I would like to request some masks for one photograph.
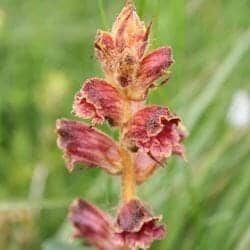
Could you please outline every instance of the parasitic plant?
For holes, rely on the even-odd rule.
[[[136,187],[147,180],[171,155],[176,154],[185,157],[184,147],[181,143],[186,136],[185,130],[179,117],[167,108],[155,105],[149,107],[145,103],[149,90],[157,86],[155,82],[160,78],[165,77],[164,82],[168,79],[169,73],[168,69],[173,63],[172,51],[170,47],[163,47],[155,50],[145,55],[149,42],[149,36],[151,24],[147,27],[139,18],[131,1],[127,0],[123,9],[116,19],[111,32],[101,31],[97,32],[95,43],[95,52],[105,74],[105,79],[95,78],[86,80],[79,92],[75,96],[73,111],[78,117],[92,120],[92,126],[81,122],[64,119],[58,119],[56,126],[58,137],[58,146],[64,151],[64,155],[67,162],[67,167],[71,172],[77,163],[84,163],[91,167],[99,167],[110,174],[120,176],[122,180],[122,189],[121,201],[115,219],[110,218],[110,216],[85,200],[78,199],[71,204],[69,217],[74,227],[74,237],[83,239],[100,250],[120,250],[141,248],[146,250],[156,240],[161,240],[165,235],[165,226],[159,224],[161,216],[154,216],[150,210],[138,197],[136,193]],[[104,122],[105,120],[112,126],[119,128],[120,134],[119,142],[93,127]]]

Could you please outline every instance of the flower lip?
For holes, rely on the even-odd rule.
[[[122,231],[133,232],[137,232],[141,229],[143,224],[151,220],[152,220],[151,214],[149,212],[142,204],[139,200],[135,199],[134,199],[130,201],[121,209],[117,219],[117,223],[119,227],[118,232],[124,232]]]
[[[153,217],[147,208],[137,199],[133,199],[123,206],[120,211],[117,218],[117,223],[116,234],[118,238],[122,242],[130,247],[139,247],[145,249],[149,247],[154,240],[159,240],[163,238],[165,234],[165,229],[163,225],[157,225],[157,223],[162,217]]]

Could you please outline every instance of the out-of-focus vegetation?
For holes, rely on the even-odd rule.
[[[174,158],[147,183],[139,188],[140,195],[159,213],[163,213],[164,219],[168,226],[168,236],[164,241],[155,243],[152,248],[157,250],[178,249],[188,250],[221,249],[225,250],[234,249],[240,250],[249,249],[250,243],[250,149],[249,122],[232,122],[238,118],[242,107],[231,110],[230,120],[228,114],[234,95],[240,91],[249,95],[250,35],[249,0],[220,0],[135,0],[140,15],[149,22],[153,18],[153,32],[150,49],[167,44],[173,46],[176,63],[172,68],[172,78],[169,84],[161,89],[150,94],[150,102],[168,106],[182,117],[190,133],[186,145],[188,153],[188,163],[183,163],[180,159]],[[69,239],[70,231],[66,216],[69,203],[77,196],[85,197],[110,212],[114,212],[118,199],[119,181],[97,170],[77,171],[70,174],[65,169],[61,151],[57,150],[54,128],[56,119],[60,117],[73,117],[70,112],[74,94],[80,87],[85,78],[102,75],[98,63],[93,56],[93,42],[97,28],[110,27],[116,15],[121,9],[123,1],[79,0],[51,0],[36,1],[0,0],[0,249],[7,250],[39,249],[48,250],[78,250],[91,248],[72,244]],[[242,106],[245,110],[249,102]]]

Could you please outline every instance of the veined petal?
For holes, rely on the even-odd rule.
[[[164,47],[162,48],[156,49],[156,50],[145,56],[142,60],[140,64],[140,67],[138,71],[138,81],[148,86],[162,75],[166,69],[170,67],[173,62],[172,53],[172,51],[170,47]]]
[[[172,51],[170,47],[164,47],[156,50],[147,55],[141,60],[139,68],[138,67],[137,78],[136,83],[131,87],[131,91],[130,95],[131,99],[139,100],[144,99],[145,99],[149,88],[152,87],[153,83],[166,72],[167,69],[171,66],[174,61],[172,57]]]
[[[73,237],[78,238],[85,240],[90,244],[94,246],[99,250],[121,250],[121,246],[115,237],[114,232],[112,227],[112,223],[108,215],[107,215],[99,209],[93,205],[84,200],[78,199],[71,205],[69,216],[75,230]]]
[[[140,58],[143,54],[147,44],[149,35],[150,28],[146,29],[144,22],[141,21],[137,14],[132,1],[127,1],[124,7],[121,12],[118,16],[114,24],[112,29],[112,33],[115,38],[115,42],[118,52],[122,52],[126,48],[130,48],[133,52],[135,57]]]
[[[150,106],[140,110],[134,115],[129,123],[127,131],[124,136],[125,141],[133,148],[137,147],[138,149],[142,150],[152,157],[155,161],[159,162],[166,158],[170,157],[173,154],[184,155],[184,148],[181,144],[182,140],[186,137],[186,134],[184,128],[181,124],[181,121],[179,117],[172,113],[166,108],[157,106]]]
[[[111,33],[99,30],[98,31],[96,36],[95,45],[95,51],[97,59],[99,60],[105,73],[110,76],[110,75],[114,74],[116,67],[115,58],[117,57],[116,53],[115,44],[113,37]]]
[[[144,249],[149,248],[153,241],[163,239],[165,232],[165,227],[162,225],[157,225],[157,223],[160,219],[160,217],[153,217],[147,208],[137,199],[133,199],[123,206],[118,214],[117,219],[117,236],[120,241],[125,244],[132,248],[137,247]]]
[[[106,118],[112,125],[116,125],[122,123],[122,117],[124,106],[124,102],[123,104],[122,98],[117,90],[110,84],[104,80],[96,78],[94,78],[86,81],[81,90],[75,95],[75,99],[73,107],[74,112],[79,116],[85,118],[91,118],[94,124],[103,123]]]
[[[71,171],[77,163],[86,163],[91,166],[97,166],[102,168],[108,172],[112,174],[119,174],[121,167],[121,160],[120,151],[118,146],[115,141],[100,131],[91,127],[88,125],[77,121],[73,121],[64,119],[59,119],[61,120],[57,120],[56,126],[58,137],[58,145],[64,152],[65,156],[67,160],[67,168]]]

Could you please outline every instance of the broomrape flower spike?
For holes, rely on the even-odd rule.
[[[73,237],[82,239],[100,250],[121,250],[148,249],[154,241],[164,239],[166,232],[165,226],[159,224],[162,216],[154,216],[149,208],[137,197],[136,186],[147,181],[160,166],[175,153],[185,159],[185,151],[182,142],[186,138],[186,133],[180,118],[166,107],[145,105],[149,90],[157,86],[156,81],[165,75],[165,79],[168,79],[169,69],[173,62],[172,49],[168,47],[159,48],[146,54],[149,41],[149,36],[151,25],[147,26],[139,19],[132,1],[127,0],[120,14],[118,15],[111,32],[98,30],[94,44],[96,56],[100,63],[105,75],[104,79],[98,78],[87,79],[80,90],[76,93],[73,108],[74,113],[79,117],[92,120],[92,127],[82,122],[63,119],[59,119],[56,124],[58,137],[57,144],[63,150],[69,172],[74,170],[76,164],[83,163],[90,168],[98,167],[110,174],[120,176],[122,181],[121,199],[115,219],[103,212],[95,206],[84,200],[80,199],[75,200],[70,208],[69,217],[74,227]],[[93,126],[106,122],[120,129],[120,140],[116,141]]]

